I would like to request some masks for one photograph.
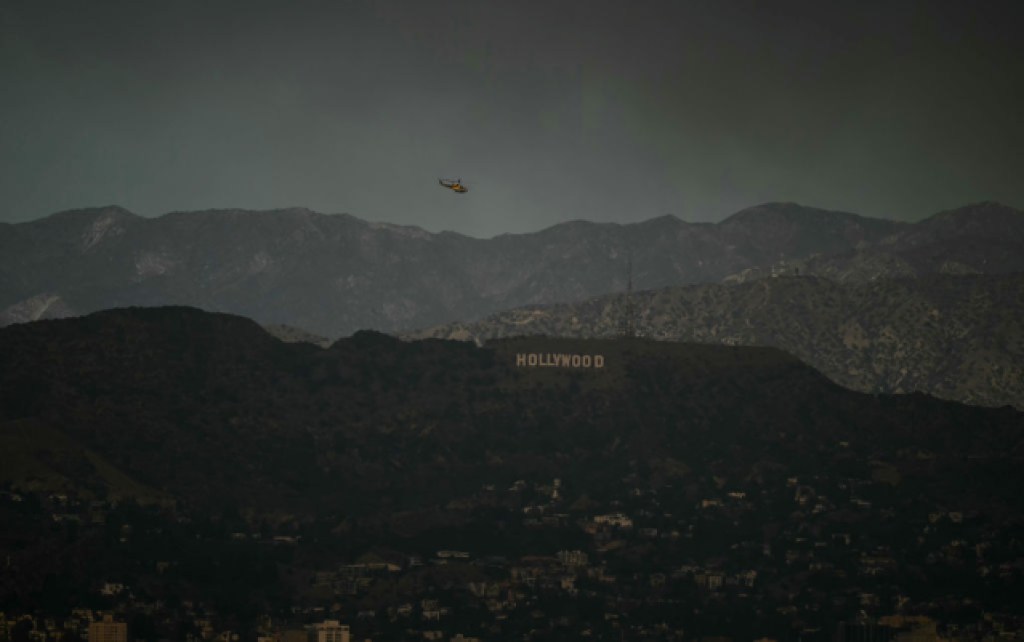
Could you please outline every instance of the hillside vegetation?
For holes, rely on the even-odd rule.
[[[846,284],[815,277],[787,277],[760,279],[739,284],[695,285],[634,293],[632,298],[640,333],[661,340],[776,347],[794,355],[843,386],[866,392],[902,393],[916,391],[966,403],[991,406],[1011,405],[1024,409],[1024,274],[997,276],[954,276],[932,275],[914,279],[895,279]],[[408,336],[485,340],[493,338],[535,334],[569,337],[612,337],[620,333],[625,312],[625,295],[618,294],[575,304],[525,307],[497,314],[478,322],[450,324],[413,333]]]

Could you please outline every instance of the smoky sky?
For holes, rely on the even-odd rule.
[[[10,0],[0,5],[0,221],[25,221],[70,208],[118,204],[146,217],[184,209],[301,207],[478,236],[531,231],[568,219],[630,222],[670,213],[690,221],[715,221],[758,202],[785,201],[907,221],[980,200],[1024,204],[1023,2],[820,2],[716,0],[680,2],[536,1],[226,2],[59,2]],[[438,177],[461,177],[471,190],[462,196],[437,186]]]

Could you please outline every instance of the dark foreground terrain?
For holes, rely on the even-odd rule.
[[[0,332],[0,620],[0,639],[28,639],[28,632],[74,639],[99,611],[113,612],[137,639],[210,639],[226,631],[250,640],[328,618],[341,620],[361,639],[449,639],[459,633],[484,639],[849,639],[853,636],[980,639],[1013,634],[1024,620],[1021,463],[1024,452],[1024,415],[1010,408],[975,408],[920,395],[890,396],[849,392],[780,350],[626,340],[514,339],[485,345],[435,340],[406,343],[377,333],[359,333],[329,347],[281,343],[249,320],[183,308],[114,310],[80,318],[9,326]],[[517,354],[539,354],[543,362],[574,354],[603,356],[603,368],[516,367]]]

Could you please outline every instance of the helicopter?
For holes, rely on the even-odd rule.
[[[469,191],[467,187],[462,183],[461,178],[457,179],[443,179],[439,178],[439,184],[457,193],[465,193]]]

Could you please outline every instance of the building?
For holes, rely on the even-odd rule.
[[[350,631],[348,625],[342,625],[336,620],[325,620],[325,622],[314,624],[310,627],[308,640],[311,642],[350,642]]]
[[[88,642],[127,642],[127,625],[123,622],[115,622],[112,615],[107,614],[103,616],[103,620],[90,623],[88,629]]]

